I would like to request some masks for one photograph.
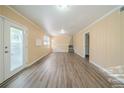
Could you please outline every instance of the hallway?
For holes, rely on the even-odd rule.
[[[57,88],[55,87],[60,88],[83,87],[83,88],[88,87],[111,87],[111,85],[102,75],[98,74],[98,72],[94,69],[93,68],[92,64],[88,63],[87,60],[83,59],[79,56],[77,54],[61,53],[52,53],[42,59],[41,60],[30,67],[20,72],[16,75],[10,80],[6,84],[5,83],[3,87],[13,88],[18,87],[22,88],[22,87],[26,88],[30,87],[30,88],[34,87],[35,88],[42,87]]]

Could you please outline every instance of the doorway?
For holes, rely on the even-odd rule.
[[[3,75],[0,78],[1,78],[1,82],[0,83],[3,81],[4,81],[12,76],[24,68],[27,60],[25,59],[27,59],[26,54],[27,54],[26,49],[27,51],[26,46],[26,41],[25,28],[20,25],[13,22],[5,19],[6,18],[0,18],[4,20],[0,20],[2,24],[1,27],[2,30],[0,32],[2,38],[0,40],[2,43],[1,43],[3,47],[2,46],[0,50],[4,50],[1,52],[0,59],[0,63],[1,61],[0,65],[3,65],[3,67],[0,72]],[[1,34],[2,33],[4,34]]]
[[[84,34],[84,57],[89,60],[89,55],[90,57],[89,53],[89,49],[90,45],[89,47],[90,41],[90,37],[89,32],[88,32]]]

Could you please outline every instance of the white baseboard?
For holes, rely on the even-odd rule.
[[[94,62],[90,61],[90,63],[91,63],[103,71],[107,73],[109,72],[104,68]],[[83,58],[85,58],[85,57],[77,52],[75,52],[75,53]]]
[[[94,65],[102,71],[107,74],[111,77],[112,77],[123,83],[124,83],[124,80],[120,79],[121,78],[116,77],[109,73],[110,72],[103,67],[92,61],[89,62]],[[86,57],[82,57],[84,56],[75,51],[75,53],[83,58],[84,58]]]
[[[92,61],[89,62],[91,63],[100,69],[108,74],[110,73],[103,67]]]
[[[96,67],[100,69],[105,73],[109,75],[111,77],[112,77],[121,82],[124,83],[124,80],[121,79],[113,75],[103,67],[99,65],[94,62],[89,62],[91,63],[96,66]],[[111,81],[111,79],[108,80]]]
[[[86,58],[84,56],[79,53],[75,51],[75,53],[83,58]]]
[[[94,65],[100,69],[104,72],[108,73],[108,71],[99,65],[94,62],[90,61],[90,63]],[[82,57],[84,56],[76,52],[75,53],[83,58],[84,58],[86,57]]]
[[[61,49],[54,49],[51,51],[56,52],[68,52],[68,50],[67,49],[63,49],[59,48]]]
[[[43,56],[41,56],[29,64],[26,65],[25,68],[32,66],[32,65],[44,57],[48,55],[49,55],[49,53]]]
[[[50,54],[52,52],[47,53],[47,54],[36,59],[36,60],[29,64],[26,64],[20,71],[31,66],[35,63],[37,62],[44,57]],[[6,80],[0,82],[0,87],[1,85],[1,84]]]
[[[57,53],[60,52],[64,53],[68,53],[68,51],[53,51],[53,53]]]

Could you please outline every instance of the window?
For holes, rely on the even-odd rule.
[[[10,30],[10,40],[11,42],[10,43],[11,47],[10,45],[11,53],[11,65],[10,68],[11,66],[10,70],[12,71],[22,66],[23,64],[23,30],[13,27],[11,27]]]
[[[48,45],[46,46],[50,45],[50,40],[49,36],[45,35],[44,38],[44,45]]]

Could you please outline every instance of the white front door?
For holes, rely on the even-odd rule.
[[[24,40],[24,29],[20,26],[6,20],[4,22],[4,55],[5,71],[5,79],[7,79],[19,71],[24,68],[25,59],[24,56],[25,53],[24,52],[25,45]]]
[[[3,22],[1,16],[0,19],[0,84],[3,80],[4,76],[3,73],[4,75],[3,68],[4,70],[3,65]]]

